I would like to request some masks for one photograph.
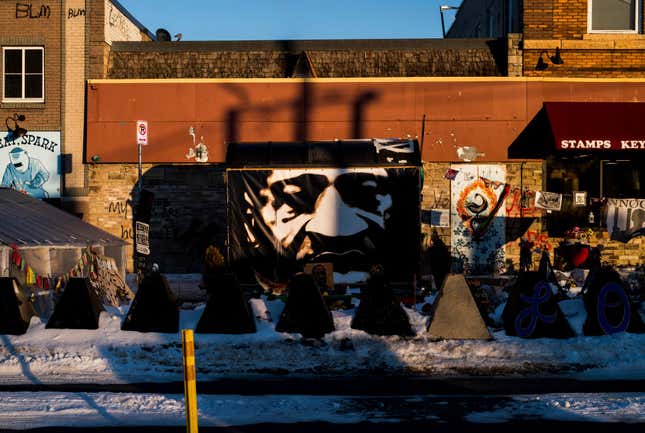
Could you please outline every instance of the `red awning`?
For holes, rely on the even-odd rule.
[[[615,150],[638,153],[645,152],[645,103],[605,102],[545,102],[544,107],[552,132],[556,149],[563,152],[574,152],[583,151],[587,153],[591,153]]]

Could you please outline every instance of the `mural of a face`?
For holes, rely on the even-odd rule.
[[[29,166],[29,158],[26,151],[20,148],[15,148],[11,151],[10,156],[11,163],[17,172],[22,173],[26,172]]]
[[[385,228],[385,222],[392,204],[392,197],[388,188],[388,174],[384,168],[365,168],[361,169],[337,169],[273,170],[267,179],[267,188],[259,192],[267,200],[260,211],[262,219],[271,232],[275,241],[286,255],[293,256],[298,260],[332,262],[342,273],[343,263],[369,261],[374,252]]]

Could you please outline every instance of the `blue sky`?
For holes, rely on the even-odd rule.
[[[441,38],[440,5],[458,5],[460,0],[257,0],[119,0],[137,19],[153,33],[160,27],[167,29],[171,35],[183,33],[183,40],[245,40],[268,39],[336,39],[407,38]],[[455,11],[445,12],[446,30],[452,21]]]

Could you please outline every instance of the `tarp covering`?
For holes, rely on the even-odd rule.
[[[377,167],[316,168],[228,169],[229,257],[235,266],[253,270],[262,277],[274,281],[287,281],[290,275],[302,271],[304,263],[313,262],[333,263],[335,282],[364,281],[372,264],[382,264],[391,281],[411,281],[417,264],[420,225],[419,208],[419,167]],[[254,272],[244,272],[239,275],[252,276]]]

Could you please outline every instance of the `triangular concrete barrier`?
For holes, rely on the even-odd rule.
[[[407,314],[393,293],[391,288],[383,276],[373,275],[368,281],[367,292],[362,298],[350,326],[354,329],[360,329],[370,334],[379,335],[389,335],[414,336],[415,334],[411,327]]]
[[[446,278],[438,296],[434,303],[434,315],[427,331],[432,339],[476,339],[489,340],[493,339],[481,315],[463,274],[449,274]]]
[[[208,287],[209,295],[209,299],[195,330],[196,333],[237,334],[252,333],[256,332],[255,318],[251,312],[248,303],[240,286],[234,274],[224,274],[215,282],[213,282],[213,287]]]
[[[305,338],[321,338],[327,333],[331,332],[335,329],[332,316],[323,299],[311,276],[303,273],[298,273],[293,276],[288,288],[288,297],[283,311],[276,326],[276,332],[300,333]]]
[[[0,280],[0,334],[20,335],[25,333],[29,326],[30,318],[35,315],[34,309],[17,280],[11,277],[2,277]]]
[[[101,301],[90,284],[88,279],[84,278],[71,278],[67,283],[61,296],[55,306],[54,311],[45,328],[78,329],[98,329],[100,313],[103,309]]]
[[[162,275],[158,273],[154,273],[146,276],[140,284],[137,292],[124,321],[121,327],[122,330],[129,331],[171,333],[177,333],[179,329],[179,309],[177,305],[175,297],[168,285],[166,278]]]
[[[583,299],[587,313],[587,317],[583,326],[584,335],[592,336],[609,335],[621,332],[645,334],[645,325],[638,311],[638,306],[630,300],[627,287],[617,272],[611,267],[592,269],[583,289]]]

